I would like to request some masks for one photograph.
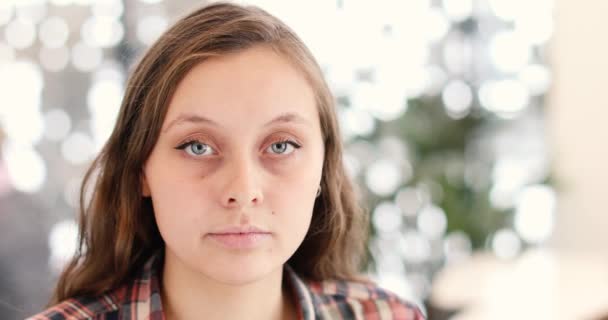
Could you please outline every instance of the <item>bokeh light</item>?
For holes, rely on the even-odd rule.
[[[466,38],[462,35],[448,37],[443,44],[442,56],[443,64],[449,73],[457,75],[466,74],[467,71],[471,69],[473,61],[473,53],[471,40]]]
[[[144,44],[148,46],[152,44],[161,34],[168,26],[168,22],[166,17],[158,15],[152,15],[144,17],[137,22],[136,32],[138,40]]]
[[[123,39],[125,31],[122,23],[118,20],[112,17],[106,16],[91,16],[82,24],[81,31],[81,37],[88,46],[105,48],[115,46]]]
[[[442,100],[449,116],[458,119],[465,117],[470,112],[472,104],[473,96],[471,89],[465,82],[458,80],[453,80],[445,86],[442,95]]]
[[[40,94],[44,85],[44,80],[41,71],[37,65],[29,61],[16,61],[3,64],[0,64],[0,85],[3,89],[3,102],[0,106],[0,123],[8,137],[17,142],[24,144],[35,144],[40,140],[44,127],[40,112]],[[29,126],[23,126],[25,122]]]
[[[90,136],[82,132],[73,132],[65,138],[61,145],[61,153],[65,160],[75,165],[82,164],[86,162],[91,159],[94,155],[94,142]]]
[[[342,131],[343,137],[347,140],[352,137],[357,136],[367,136],[373,133],[376,127],[376,124],[373,118],[367,111],[358,109],[350,108],[345,108],[338,110],[338,114]]]
[[[12,3],[10,2],[6,2],[2,1],[4,2],[0,2],[0,26],[2,26],[6,24],[12,19],[14,12],[14,7]]]
[[[425,262],[430,257],[431,253],[431,249],[429,241],[420,233],[416,230],[406,230],[401,238],[400,247],[400,251],[402,255],[406,261],[413,264],[417,264]]]
[[[29,47],[35,42],[36,36],[36,30],[33,22],[26,20],[22,20],[18,19],[16,20],[12,20],[5,28],[4,33],[7,43],[16,49],[24,49]]]
[[[64,268],[66,263],[72,258],[76,251],[78,238],[78,226],[75,220],[62,220],[53,225],[49,234],[48,239],[49,248],[50,250],[49,265],[52,271],[59,273]]]
[[[511,259],[517,257],[520,252],[522,248],[521,240],[517,234],[511,229],[502,229],[496,232],[492,240],[491,245],[493,251],[497,257],[504,259]]]
[[[16,190],[26,193],[34,193],[38,191],[42,188],[47,176],[47,168],[43,158],[33,147],[25,145],[18,145],[9,141],[2,144],[2,154],[8,170],[9,181]]]
[[[80,189],[82,180],[78,178],[69,178],[66,182],[62,191],[63,195],[63,199],[67,205],[73,208],[78,208],[79,206]]]
[[[65,6],[72,4],[73,0],[48,0],[50,4],[60,7]]]
[[[347,151],[343,154],[343,160],[346,172],[350,179],[356,179],[360,172],[362,167],[359,159]]]
[[[70,53],[67,47],[49,48],[44,47],[40,49],[39,58],[41,66],[46,70],[52,72],[58,72],[64,70],[67,66],[69,62]]]
[[[406,91],[397,83],[392,82],[381,85],[373,83],[363,82],[359,82],[356,86],[353,92],[352,99],[353,106],[367,111],[377,119],[383,121],[390,121],[396,119],[404,114],[407,109]]]
[[[491,59],[497,69],[505,73],[513,73],[522,69],[530,60],[532,53],[531,48],[520,33],[514,32],[508,32],[504,32],[498,33],[491,39],[489,47]]]
[[[519,0],[488,0],[490,7],[495,15],[500,18],[506,21],[513,21],[516,17],[527,9],[527,1]]]
[[[381,159],[369,166],[369,167],[366,173],[366,183],[369,189],[376,194],[382,196],[387,196],[393,194],[400,185],[402,181],[402,170],[393,160]]]
[[[514,224],[517,231],[523,239],[531,243],[540,243],[548,239],[552,232],[553,228],[556,205],[556,196],[554,191],[550,187],[542,185],[526,186],[518,196]]]
[[[49,48],[57,48],[65,46],[67,41],[69,37],[69,27],[66,21],[61,17],[56,16],[48,17],[40,23],[39,30],[39,36],[41,43],[45,46]]]
[[[389,202],[382,202],[376,206],[372,215],[372,221],[374,226],[378,232],[387,233],[399,232],[402,224],[402,214],[399,207],[393,203]]]
[[[65,138],[71,129],[71,119],[68,113],[64,109],[57,108],[46,111],[44,114],[45,130],[44,134],[47,139],[51,141],[60,141]]]
[[[530,93],[527,87],[523,85],[520,81],[512,79],[505,79],[507,80],[491,81],[482,84],[479,90],[479,98],[482,106],[502,117],[509,118],[517,115],[529,105]]]
[[[75,68],[83,72],[89,72],[93,70],[99,66],[102,61],[103,57],[103,53],[101,49],[97,47],[94,47],[82,42],[78,42],[72,47],[71,56],[72,57],[71,61]]]
[[[120,0],[99,0],[92,3],[91,11],[94,16],[101,17],[106,17],[114,19],[118,19],[123,15],[124,11],[124,3]]]
[[[2,42],[0,42],[0,64],[2,64],[10,61],[15,59],[15,53],[13,48],[6,44]]]
[[[412,187],[404,187],[397,192],[395,198],[395,202],[400,208],[405,216],[414,217],[418,214],[420,209],[426,204],[426,201],[420,190]]]
[[[120,83],[115,79],[108,78],[107,80],[99,80],[92,85],[87,95],[87,104],[91,114],[93,138],[95,142],[95,150],[99,150],[110,135],[117,117],[121,102],[124,89]],[[109,75],[110,70],[106,75]]]
[[[525,84],[529,91],[531,95],[538,96],[546,93],[551,85],[551,81],[552,75],[548,68],[540,64],[529,64],[521,70],[518,75],[518,79]]]
[[[417,221],[418,230],[428,238],[431,239],[441,239],[443,236],[447,228],[447,219],[445,213],[442,208],[434,205],[428,205],[423,208],[418,216]]]
[[[14,1],[15,9],[15,15],[17,19],[30,21],[34,23],[34,24],[38,23],[46,16],[47,10],[46,0],[28,0],[26,1],[23,0],[19,1]]]
[[[456,231],[448,233],[444,240],[444,253],[446,261],[448,264],[461,261],[470,257],[472,253],[473,247],[470,239],[467,234],[461,231]]]
[[[442,5],[445,12],[448,17],[453,21],[459,22],[467,19],[472,16],[473,10],[473,0],[442,0]]]

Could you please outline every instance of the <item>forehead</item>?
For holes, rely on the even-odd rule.
[[[313,91],[304,74],[287,59],[270,48],[258,46],[239,52],[211,58],[200,63],[190,70],[179,84],[171,100],[165,121],[165,126],[183,113],[194,113],[213,119],[217,122],[242,126],[244,122],[260,124],[281,113],[293,112],[312,122],[318,122],[318,114]]]

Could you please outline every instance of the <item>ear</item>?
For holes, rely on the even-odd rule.
[[[146,178],[144,173],[143,170],[140,176],[142,189],[142,196],[145,197],[150,197],[151,195],[150,189]]]

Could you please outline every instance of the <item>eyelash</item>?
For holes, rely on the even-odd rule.
[[[175,148],[175,149],[184,151],[185,149],[194,143],[199,143],[208,146],[210,146],[196,139],[192,139],[187,141],[176,147]],[[294,147],[296,150],[302,147],[301,146],[301,145],[290,139],[286,138],[273,142],[273,143],[269,145],[271,146],[275,144],[287,143]]]

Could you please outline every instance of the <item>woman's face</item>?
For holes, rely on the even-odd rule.
[[[144,166],[143,185],[144,196],[151,196],[158,227],[166,245],[166,259],[174,259],[174,263],[221,283],[236,284],[254,281],[279,270],[303,241],[310,224],[316,192],[321,180],[324,152],[318,113],[312,89],[301,73],[284,58],[267,47],[255,47],[238,53],[209,59],[193,68],[180,83],[170,102],[158,141]]]

